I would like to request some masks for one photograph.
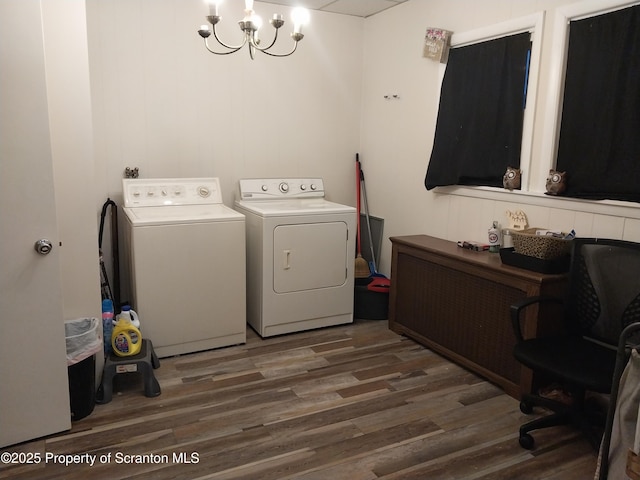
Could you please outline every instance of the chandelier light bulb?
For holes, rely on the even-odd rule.
[[[292,12],[291,17],[294,24],[294,33],[301,33],[302,26],[307,24],[309,21],[309,13],[307,9],[300,7],[295,7]]]
[[[219,7],[223,2],[223,0],[206,0],[209,5],[210,15],[214,15],[218,16],[219,15],[218,11]]]

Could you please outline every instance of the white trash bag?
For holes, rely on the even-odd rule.
[[[84,318],[73,320],[65,321],[65,333],[67,362],[68,366],[76,364],[97,353],[102,351],[103,347],[103,342],[101,336],[102,324],[97,318]]]

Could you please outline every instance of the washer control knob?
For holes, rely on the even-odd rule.
[[[268,190],[268,186],[263,184],[261,187],[262,191],[265,192]]]
[[[198,186],[198,193],[200,197],[205,198],[209,197],[211,195],[211,191],[208,187],[204,186],[200,186],[199,188]]]
[[[279,188],[282,193],[286,193],[289,191],[289,187],[287,183],[285,182],[281,182],[279,186]]]
[[[301,184],[300,187],[301,190],[304,191],[305,191],[307,187],[305,186],[307,185]]]
[[[314,191],[318,188],[317,187],[315,184],[311,184],[310,186],[311,190],[315,190]]]

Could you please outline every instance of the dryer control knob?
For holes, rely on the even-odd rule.
[[[304,191],[306,190],[306,185],[302,184],[301,183],[300,188],[303,192]]]
[[[262,191],[266,192],[268,189],[267,185],[262,185],[261,187]]]
[[[310,187],[312,190],[316,190],[317,188],[318,187],[314,184],[311,184]]]
[[[281,184],[280,182],[279,188],[282,193],[287,193],[289,189],[289,187],[287,183],[286,182],[282,182]]]

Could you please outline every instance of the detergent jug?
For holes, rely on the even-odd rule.
[[[122,319],[129,320],[136,328],[140,329],[140,323],[139,318],[136,312],[128,305],[124,305],[121,310],[121,312],[114,320],[114,325],[116,325],[118,320]]]
[[[130,319],[120,317],[113,329],[111,340],[113,352],[119,356],[130,356],[138,354],[140,352],[142,344],[142,336],[140,330],[134,325]]]

